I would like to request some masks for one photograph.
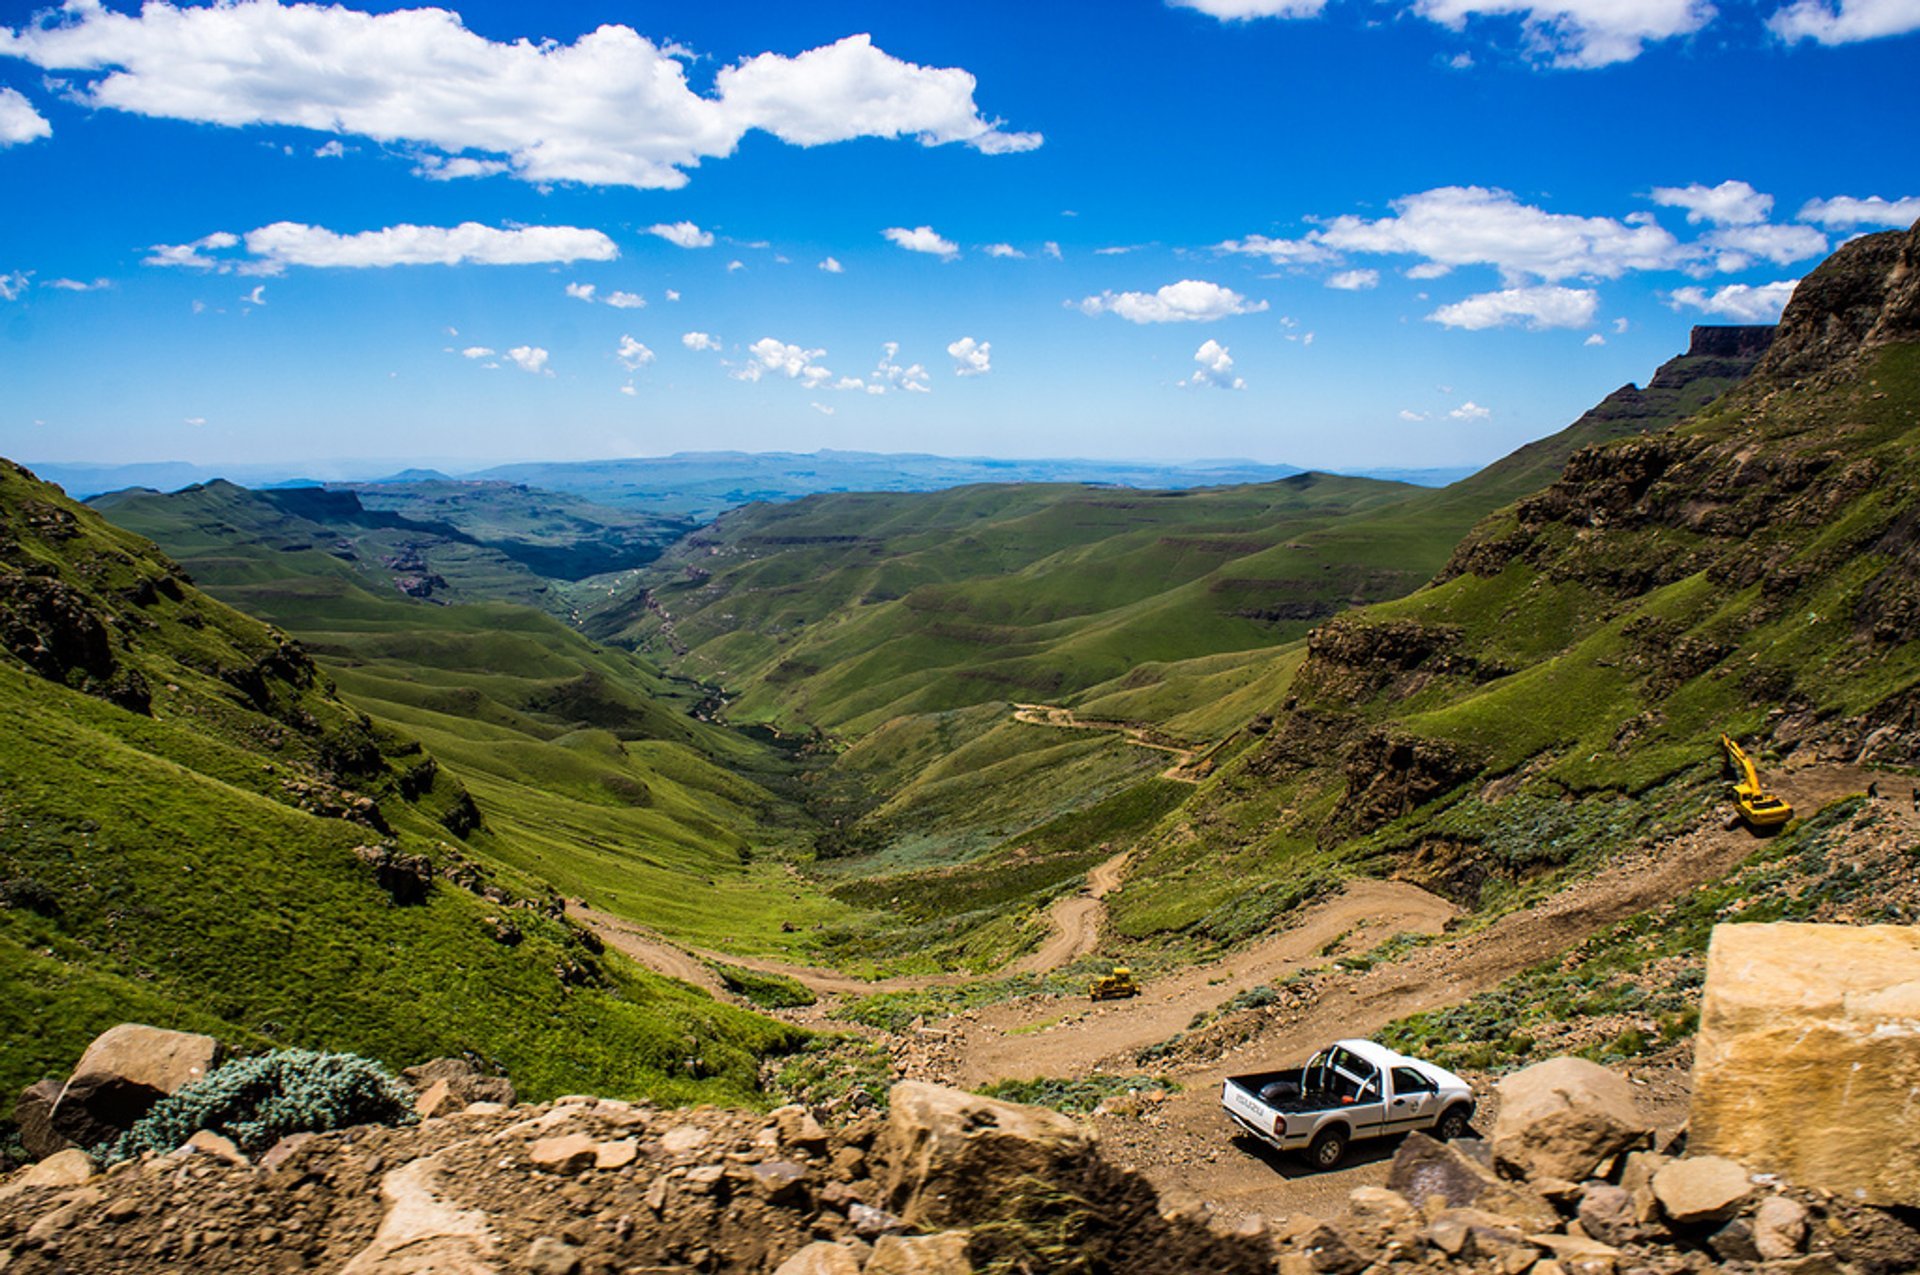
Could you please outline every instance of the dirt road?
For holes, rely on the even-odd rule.
[[[1202,755],[1200,750],[1155,739],[1148,729],[1128,723],[1100,720],[1080,720],[1071,709],[1058,706],[1030,703],[1015,703],[1014,720],[1027,724],[1065,729],[1099,731],[1119,734],[1131,744],[1169,754],[1176,758],[1175,762],[1160,774],[1160,778],[1196,784],[1203,778],[1198,765]]]
[[[1124,875],[1129,855],[1122,852],[1089,871],[1085,888],[1079,893],[1056,901],[1050,909],[1049,920],[1054,933],[1039,949],[1010,967],[1014,973],[1045,973],[1064,966],[1097,948],[1106,917],[1105,896],[1117,889]]]

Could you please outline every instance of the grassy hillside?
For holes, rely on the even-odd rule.
[[[558,919],[552,884],[498,853],[507,838],[481,824],[470,795],[431,752],[344,702],[297,643],[203,594],[160,552],[8,464],[0,477],[0,1092],[67,1068],[90,1036],[126,1017],[211,1031],[236,1045],[284,1044],[360,1050],[397,1065],[468,1050],[501,1063],[533,1094],[590,1088],[682,1098],[750,1096],[760,1055],[795,1044],[792,1032],[632,968]]]

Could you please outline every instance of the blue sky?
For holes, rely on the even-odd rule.
[[[30,462],[571,459],[721,448],[1266,460],[1332,468],[1473,465],[1544,434],[1681,349],[1694,322],[1770,321],[1798,277],[1846,237],[1919,218],[1920,0],[1414,0],[1110,0],[1097,4],[456,4],[447,12],[394,5],[75,3],[56,9],[0,1],[0,451]]]

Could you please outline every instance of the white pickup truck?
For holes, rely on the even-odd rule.
[[[1228,1077],[1223,1085],[1222,1105],[1234,1122],[1248,1133],[1280,1151],[1302,1151],[1313,1167],[1328,1170],[1340,1164],[1351,1142],[1423,1130],[1444,1141],[1466,1133],[1476,1106],[1471,1089],[1461,1078],[1433,1064],[1403,1055],[1368,1040],[1341,1040],[1315,1054],[1305,1067]]]

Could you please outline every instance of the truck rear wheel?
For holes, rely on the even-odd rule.
[[[1338,1166],[1344,1158],[1348,1143],[1348,1136],[1344,1130],[1337,1128],[1329,1128],[1315,1137],[1308,1149],[1307,1159],[1314,1168],[1328,1171]]]
[[[1457,1105],[1445,1111],[1434,1127],[1434,1137],[1441,1141],[1449,1141],[1463,1137],[1469,1131],[1470,1119],[1465,1108]]]

